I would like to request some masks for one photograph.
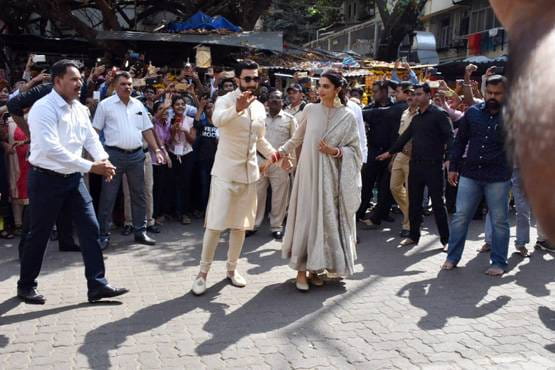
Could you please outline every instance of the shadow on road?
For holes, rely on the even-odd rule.
[[[555,311],[544,306],[540,306],[538,310],[539,317],[542,322],[545,326],[547,328],[553,331],[555,331]],[[555,343],[548,345],[544,348],[553,353],[555,353]]]
[[[443,329],[450,317],[471,318],[479,318],[495,312],[510,301],[510,297],[503,295],[499,296],[493,300],[480,304],[487,295],[490,288],[516,281],[516,276],[490,277],[484,274],[489,265],[489,258],[485,253],[475,257],[463,267],[450,271],[440,271],[436,278],[413,282],[401,288],[397,295],[402,296],[408,294],[407,298],[412,305],[426,311],[426,315],[419,320],[417,324],[423,330]],[[509,260],[508,271],[512,270],[522,259],[513,255]]]
[[[526,292],[536,297],[545,297],[550,295],[550,291],[547,287],[548,284],[555,280],[555,260],[548,261],[545,257],[549,254],[535,249],[527,263],[519,266],[519,271],[515,276],[515,283],[520,286],[526,289]]]
[[[87,357],[90,369],[107,369],[111,367],[109,351],[117,349],[129,337],[139,333],[144,333],[159,327],[175,318],[197,309],[201,309],[218,316],[222,315],[227,305],[214,302],[222,288],[228,284],[223,280],[213,286],[201,297],[195,297],[192,293],[143,308],[127,318],[105,324],[87,333],[79,351]]]
[[[345,289],[342,282],[330,283],[321,288],[314,288],[307,294],[296,291],[294,284],[287,282],[266,286],[254,297],[236,310],[227,314],[223,311],[214,312],[204,326],[204,330],[213,334],[212,338],[200,344],[196,349],[197,355],[206,355],[219,353],[246,336],[258,333],[270,332],[287,326],[322,308],[326,299],[345,293]]]

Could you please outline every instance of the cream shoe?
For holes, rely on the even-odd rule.
[[[206,291],[206,279],[202,277],[198,277],[194,280],[193,285],[191,290],[193,294],[198,296],[204,294]]]
[[[245,287],[247,284],[245,278],[236,271],[235,271],[233,275],[231,277],[228,272],[227,278],[231,283],[233,286],[238,287]]]
[[[310,288],[309,287],[309,283],[307,282],[302,283],[297,280],[296,281],[296,286],[297,290],[304,292],[308,292]]]

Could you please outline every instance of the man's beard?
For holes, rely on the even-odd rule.
[[[241,91],[243,92],[247,91],[251,91],[253,94],[254,95],[259,95],[257,94],[258,90],[258,87],[250,87],[246,88],[242,86],[239,86]]]
[[[496,111],[501,109],[501,104],[497,101],[494,99],[488,99],[486,103],[486,108],[490,110],[496,110]]]

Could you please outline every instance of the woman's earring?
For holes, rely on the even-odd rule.
[[[341,100],[340,99],[338,95],[336,95],[334,99],[334,107],[338,107],[342,106]]]

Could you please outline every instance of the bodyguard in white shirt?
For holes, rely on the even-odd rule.
[[[98,132],[103,131],[105,139],[105,148],[116,168],[116,172],[112,182],[103,182],[99,206],[99,218],[102,248],[106,248],[109,244],[109,233],[112,213],[119,188],[121,184],[123,174],[127,175],[132,205],[132,218],[135,235],[135,241],[147,245],[154,245],[155,241],[146,234],[146,204],[144,192],[144,168],[145,154],[143,150],[143,137],[155,155],[158,163],[164,163],[164,155],[158,146],[152,130],[153,126],[147,111],[143,104],[138,100],[131,97],[132,81],[131,75],[124,71],[116,74],[114,84],[117,93],[104,100],[98,105],[93,122],[93,126]]]
[[[117,289],[109,286],[105,277],[105,270],[101,248],[99,228],[91,198],[82,178],[82,173],[91,172],[104,176],[109,182],[115,173],[115,167],[108,161],[108,157],[91,125],[88,109],[78,101],[82,84],[81,76],[77,62],[66,60],[60,60],[52,66],[53,90],[34,104],[28,116],[28,121],[31,137],[31,144],[29,161],[32,167],[29,176],[29,196],[32,207],[30,226],[30,233],[26,241],[21,262],[20,278],[18,282],[18,297],[27,303],[44,304],[46,299],[38,293],[36,279],[40,273],[42,262],[50,233],[60,211],[65,204],[71,204],[71,215],[76,225],[85,267],[88,289],[88,299],[92,302],[105,298],[118,296],[127,293],[128,289]],[[82,158],[83,147],[94,158],[95,163]]]

